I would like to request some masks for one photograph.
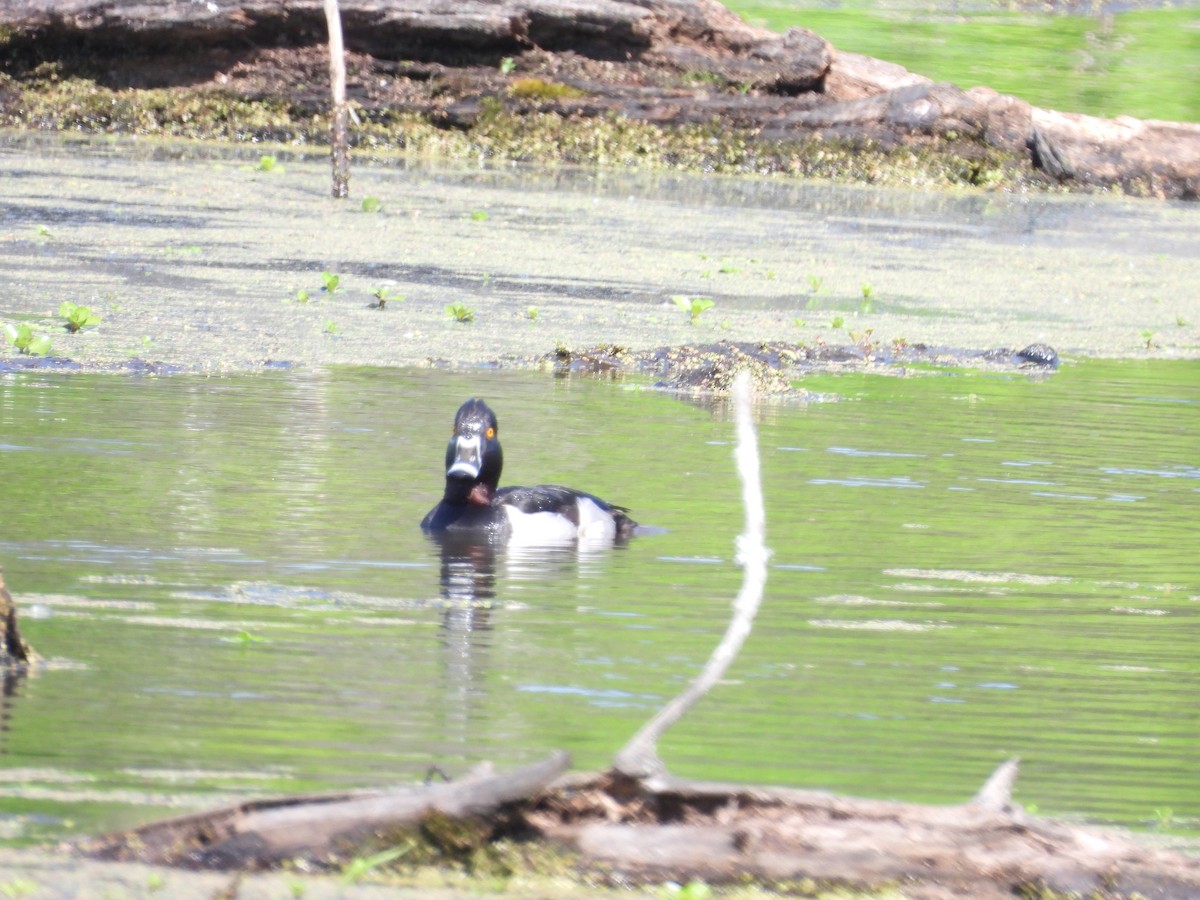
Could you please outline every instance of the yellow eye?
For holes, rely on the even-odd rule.
[[[486,437],[491,440],[495,435],[495,428],[489,427],[486,433]]]

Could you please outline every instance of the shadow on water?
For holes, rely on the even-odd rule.
[[[5,685],[0,792],[2,838],[15,841],[93,832],[249,795],[373,785],[419,778],[435,763],[452,773],[486,759],[515,765],[561,746],[583,767],[597,767],[706,660],[722,629],[741,576],[731,557],[742,517],[725,411],[628,386],[526,373],[336,370],[220,379],[123,377],[14,371],[0,377],[0,463],[7,491],[0,554],[29,639],[48,660],[47,668]],[[731,676],[665,739],[662,755],[681,774],[943,802],[962,800],[1003,757],[1023,756],[1020,801],[1110,822],[1195,829],[1198,668],[1189,629],[1200,614],[1200,578],[1191,549],[1200,476],[1195,463],[1196,363],[1084,363],[1041,379],[960,371],[919,377],[813,376],[805,385],[838,402],[761,406],[758,411],[772,568],[762,614]],[[436,543],[416,526],[440,493],[447,418],[465,397],[482,393],[505,420],[506,483],[566,482],[626,505],[658,531],[597,553]]]

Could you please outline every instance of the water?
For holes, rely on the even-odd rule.
[[[9,841],[94,832],[243,797],[419,779],[435,763],[453,774],[482,759],[514,765],[565,747],[580,768],[605,766],[621,743],[701,666],[720,634],[741,576],[731,557],[742,516],[725,411],[628,386],[523,373],[339,369],[216,379],[8,373],[0,381],[0,462],[5,488],[0,554],[29,638],[49,662],[45,669],[7,683],[0,740],[0,834]],[[767,406],[758,411],[772,561],[768,591],[753,636],[726,681],[668,735],[660,751],[676,773],[935,802],[963,801],[1005,757],[1024,758],[1017,799],[1044,812],[1126,824],[1196,830],[1200,809],[1197,633],[1200,571],[1195,554],[1200,364],[1082,362],[1045,379],[937,372],[924,377],[816,376],[804,384],[830,401]],[[509,483],[558,480],[632,507],[637,519],[662,530],[601,554],[552,551],[445,561],[415,526],[439,494],[440,464],[454,409],[469,394],[484,395],[499,413]]]

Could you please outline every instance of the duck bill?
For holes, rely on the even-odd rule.
[[[458,436],[455,441],[454,459],[447,471],[447,477],[463,478],[473,480],[479,477],[482,464],[482,442],[479,435],[473,436]]]

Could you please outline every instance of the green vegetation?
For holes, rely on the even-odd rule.
[[[478,210],[470,212],[469,217],[471,221],[480,222],[486,221],[490,218],[490,214],[484,210]]]
[[[221,639],[222,641],[245,647],[255,644],[268,643],[267,639],[257,636],[246,630],[242,630],[235,637],[226,637]]]
[[[708,900],[712,895],[712,889],[706,882],[699,880],[692,880],[685,884],[681,884],[674,882],[668,882],[663,885],[658,893],[661,900]]]
[[[844,318],[840,316],[837,316],[832,319],[831,324],[831,328],[835,329],[839,329],[843,328],[844,324]]]
[[[398,293],[392,289],[380,286],[376,288],[372,293],[375,298],[374,302],[370,304],[371,308],[384,310],[389,302],[402,302],[406,299],[404,295]]]
[[[48,355],[51,348],[51,342],[49,338],[43,335],[35,334],[28,322],[17,325],[9,323],[4,326],[4,331],[6,339],[19,353],[33,355]]]
[[[681,310],[688,313],[692,324],[696,323],[704,312],[715,305],[711,299],[703,297],[694,297],[686,295],[674,295],[671,299]]]
[[[777,172],[796,176],[909,186],[991,185],[1021,179],[1028,168],[1023,158],[973,145],[967,157],[937,140],[926,148],[886,148],[863,142],[812,140],[765,144],[719,121],[668,129],[615,116],[565,118],[552,112],[517,112],[506,108],[503,97],[484,98],[478,122],[467,131],[440,129],[417,113],[359,110],[361,122],[353,131],[357,149],[366,152],[400,152],[449,160],[512,159],[533,164],[555,165],[570,164],[699,171],[724,174]],[[267,141],[297,145],[326,145],[330,124],[326,114],[278,100],[247,100],[217,89],[111,89],[84,78],[62,76],[52,64],[20,82],[0,73],[0,90],[12,99],[0,111],[0,127],[243,142]]]
[[[0,894],[7,898],[21,898],[33,895],[41,890],[41,886],[36,882],[24,878],[18,877],[6,882],[0,883]]]
[[[256,168],[256,171],[265,172],[282,173],[284,169],[278,162],[276,157],[272,155],[262,155]]]
[[[323,333],[333,336],[341,334],[342,330],[336,321],[332,320],[326,320],[323,325]]]
[[[539,315],[539,311],[537,306],[528,306],[525,317],[531,321],[536,321]]]
[[[807,279],[810,290],[814,295],[820,292],[824,284],[824,278],[814,274],[808,274]]]
[[[294,294],[287,298],[288,301],[303,304],[307,303],[311,298],[309,292],[305,289],[301,288],[296,290]]]
[[[322,290],[332,295],[337,293],[341,285],[341,279],[339,275],[333,274],[328,271],[321,272],[322,286]]]
[[[61,304],[58,315],[65,320],[65,327],[70,333],[75,333],[92,326],[99,324],[101,318],[89,308],[69,301],[65,301]]]
[[[457,302],[445,305],[445,312],[451,317],[453,321],[460,323],[471,323],[474,319],[474,310],[467,307],[461,302]]]
[[[499,64],[498,69],[501,74],[508,75],[515,71],[517,66],[515,59],[511,56],[502,58]]]
[[[1033,4],[1021,12],[1008,4],[980,5],[975,12],[912,6],[906,8],[854,0],[833,6],[786,4],[777,0],[732,0],[726,5],[749,21],[779,31],[798,25],[814,30],[837,48],[893,62],[938,81],[950,81],[966,89],[980,84],[1048,108],[1112,117],[1122,114],[1171,120],[1200,121],[1200,7],[1134,10],[1103,16],[1049,14]]]
[[[536,78],[522,78],[515,81],[510,85],[509,92],[514,98],[532,100],[556,100],[578,98],[586,96],[585,92],[577,88],[571,86]]]
[[[348,883],[356,883],[373,870],[392,862],[407,854],[413,849],[413,845],[411,843],[387,849],[366,857],[356,857],[348,862],[342,869],[342,879]]]
[[[379,211],[382,207],[382,203],[379,198],[372,196],[368,196],[363,198],[360,205],[361,210],[366,213],[374,213]]]

